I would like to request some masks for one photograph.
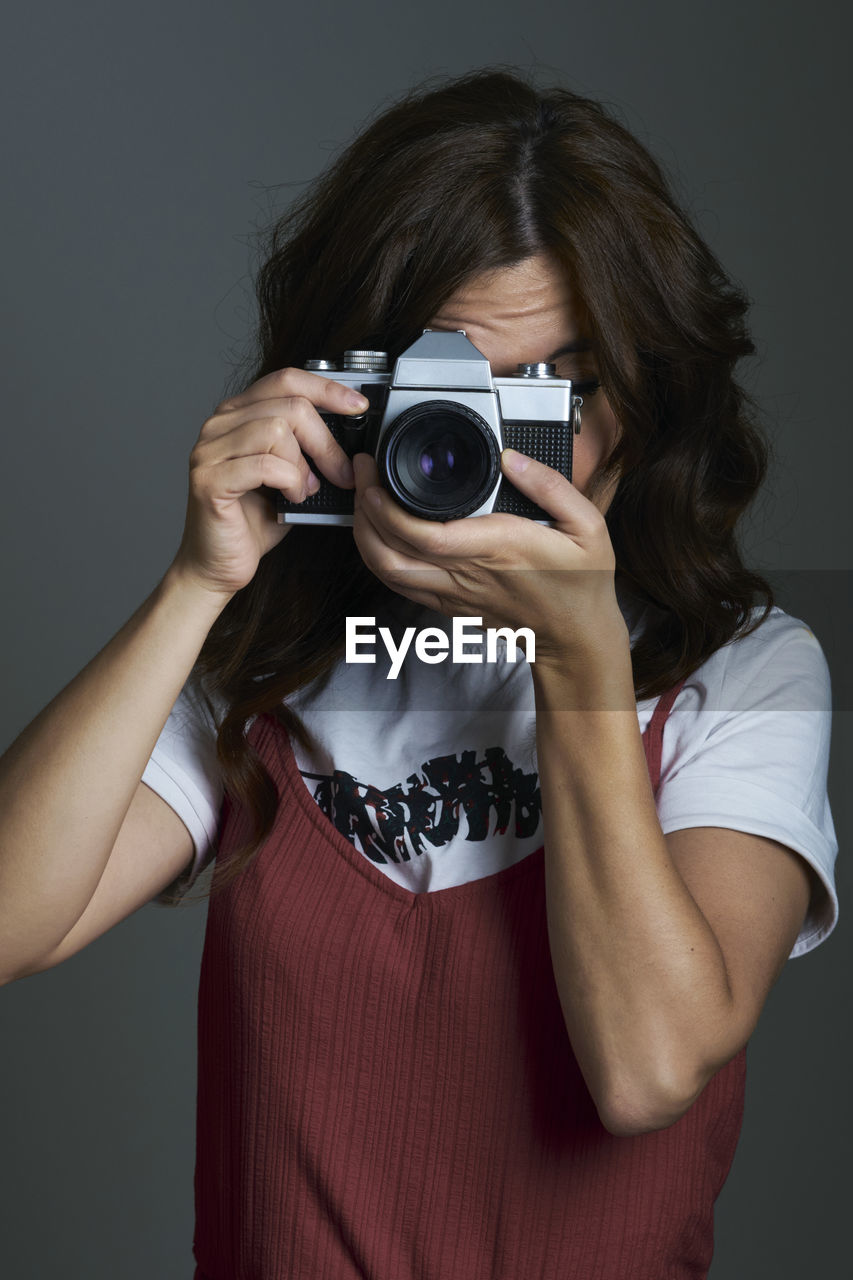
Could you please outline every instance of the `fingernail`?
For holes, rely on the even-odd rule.
[[[308,473],[307,490],[309,494],[316,493],[320,486],[320,482],[317,476],[309,469]]]
[[[347,392],[346,400],[347,404],[352,407],[364,410],[369,407],[369,402],[365,396],[353,391]]]
[[[524,455],[512,449],[507,448],[502,451],[501,458],[505,466],[511,471],[518,473],[523,472],[527,467],[529,463],[529,459]]]

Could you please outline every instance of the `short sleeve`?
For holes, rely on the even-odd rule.
[[[142,776],[142,781],[160,796],[180,817],[192,837],[195,853],[193,865],[187,878],[181,880],[182,893],[189,889],[210,860],[217,832],[223,789],[216,753],[216,723],[212,712],[199,692],[190,685],[186,685],[171,711]]]
[[[758,630],[722,648],[686,682],[672,710],[664,732],[661,781],[658,793],[658,814],[664,834],[687,827],[710,826],[729,828],[773,839],[799,854],[815,872],[819,886],[789,958],[805,954],[829,936],[839,918],[834,869],[838,847],[826,789],[831,729],[831,678],[820,644],[805,624],[777,609]]]

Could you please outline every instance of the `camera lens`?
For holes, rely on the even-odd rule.
[[[482,505],[495,489],[500,477],[500,455],[494,433],[483,418],[467,406],[452,401],[425,401],[406,410],[400,414],[382,440],[377,457],[380,474],[400,505],[422,518],[444,521],[468,515]]]
[[[452,476],[456,461],[456,451],[459,445],[452,433],[446,432],[442,438],[433,442],[425,447],[421,452],[418,461],[421,472],[427,479],[435,483],[444,482]]]

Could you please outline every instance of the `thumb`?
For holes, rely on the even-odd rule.
[[[570,522],[578,512],[578,500],[584,501],[567,478],[556,470],[513,449],[505,448],[500,455],[503,475],[523,494],[534,501],[557,522]]]

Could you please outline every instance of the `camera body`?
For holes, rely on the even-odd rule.
[[[573,435],[580,431],[581,396],[573,394],[571,381],[557,378],[551,364],[519,365],[519,376],[493,379],[489,362],[463,332],[428,330],[400,355],[389,377],[385,352],[346,351],[343,371],[326,361],[310,360],[305,368],[359,390],[369,401],[369,410],[358,416],[320,414],[349,457],[361,451],[374,455],[382,484],[405,510],[421,518],[442,521],[497,512],[521,515],[545,524],[553,524],[548,515],[501,475],[500,452],[510,446],[554,468],[571,480]],[[320,480],[320,490],[298,505],[278,494],[277,519],[279,523],[353,525],[353,491],[337,488],[308,460]]]

